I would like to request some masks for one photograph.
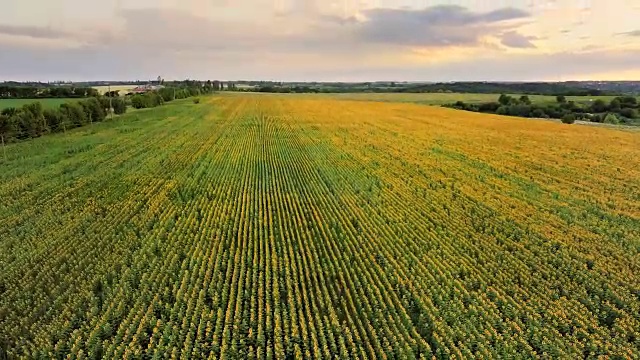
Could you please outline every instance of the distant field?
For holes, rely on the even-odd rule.
[[[403,102],[424,104],[431,105],[440,105],[460,101],[471,103],[476,103],[496,101],[501,94],[480,94],[458,93],[341,93],[339,94],[323,94],[323,96],[328,96],[334,98],[341,99],[371,101],[398,102]],[[602,99],[608,103],[615,96],[568,96],[567,100],[582,103],[597,99]],[[547,103],[556,101],[555,96],[535,95],[529,95],[529,98],[535,103]],[[515,97],[523,96],[520,94],[510,94]]]
[[[41,102],[45,108],[54,108],[66,102],[79,100],[78,99],[68,98],[48,98],[44,99],[0,99],[0,110],[11,107],[20,107],[26,104],[37,102]]]
[[[120,91],[120,95],[124,95],[137,86],[138,85],[132,84],[128,85],[110,86],[111,91]],[[109,91],[109,86],[97,86],[93,88],[97,89],[101,94],[107,93],[105,92]]]
[[[257,87],[253,85],[243,84],[237,84],[235,85],[237,89],[252,89]]]

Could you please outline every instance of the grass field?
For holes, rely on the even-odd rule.
[[[35,102],[41,102],[44,108],[52,108],[59,107],[59,105],[67,102],[79,100],[78,99],[66,98],[45,98],[43,99],[0,99],[0,110],[11,107],[18,107]]]
[[[228,95],[205,98],[199,106],[185,102],[141,111],[106,122],[9,146],[0,170],[0,342],[10,357],[43,358],[85,357],[124,358],[320,358],[405,359],[422,358],[531,358],[640,357],[640,133],[485,115],[414,105],[266,95]]]
[[[343,94],[322,94],[333,98],[347,100],[361,100],[372,101],[395,102],[403,102],[416,103],[430,105],[439,105],[461,101],[472,103],[497,102],[500,94],[480,94],[458,93],[345,93]],[[568,96],[566,101],[574,101],[578,103],[588,103],[592,100],[601,99],[608,103],[616,96]],[[528,95],[532,102],[538,104],[556,103],[556,96],[534,95]],[[511,96],[519,98],[522,94],[511,94]]]

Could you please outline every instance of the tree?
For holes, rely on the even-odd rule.
[[[606,112],[608,109],[607,105],[602,99],[598,99],[592,103],[591,106],[591,112],[595,113],[599,113]]]
[[[536,118],[548,118],[548,115],[540,108],[535,108],[531,113],[531,117]]]
[[[139,109],[148,107],[147,104],[147,99],[143,95],[137,94],[131,97],[131,104],[135,109]]]
[[[66,118],[64,113],[59,109],[45,109],[43,113],[46,122],[52,131],[55,132],[63,131],[68,124],[68,118]]]
[[[83,107],[88,119],[92,122],[98,122],[103,121],[106,116],[105,108],[104,108],[102,103],[96,98],[89,98],[79,103]]]
[[[511,104],[513,99],[511,96],[503,94],[501,94],[498,100],[498,102],[502,105],[509,105]]]
[[[531,101],[529,97],[527,95],[523,95],[519,98],[519,102],[522,104],[527,105],[531,105]]]
[[[112,102],[113,110],[115,114],[122,114],[126,113],[127,109],[127,105],[125,100],[121,98],[116,98],[112,100]]]
[[[13,115],[17,114],[18,110],[17,108],[13,107],[9,107],[4,109],[0,112],[0,114],[5,115],[9,117],[13,116]]]
[[[619,124],[619,120],[617,116],[613,113],[608,113],[604,118],[603,123],[614,124]]]
[[[619,99],[617,97],[610,102],[610,110],[615,111],[619,111],[621,108],[621,103]]]
[[[87,123],[87,117],[84,110],[82,106],[76,103],[70,102],[72,103],[67,103],[60,105],[60,109],[69,121],[69,125],[75,127],[82,126]],[[66,125],[63,129],[63,131],[66,131]]]
[[[176,89],[172,87],[167,87],[160,89],[158,92],[165,102],[167,102],[171,101],[175,99],[175,95]]]
[[[634,108],[638,107],[638,102],[635,96],[621,96],[615,98],[620,104],[622,108]]]
[[[556,101],[559,103],[565,103],[567,101],[565,96],[563,95],[560,95],[556,96]]]
[[[630,119],[634,119],[639,117],[638,110],[631,108],[624,108],[619,111],[619,114],[625,117]]]
[[[32,134],[37,137],[49,131],[46,120],[44,116],[42,104],[36,101],[32,103],[24,105],[22,110],[30,113],[33,124],[31,125],[32,129]]]
[[[603,121],[603,116],[602,116],[599,114],[593,114],[590,120],[591,122],[602,123]]]
[[[496,114],[503,115],[508,115],[509,113],[508,106],[501,106],[496,110]]]
[[[478,106],[478,110],[481,112],[486,112],[493,113],[497,111],[500,106],[500,103],[496,102],[489,102],[487,103],[483,103]]]
[[[562,123],[568,124],[572,124],[574,123],[576,119],[574,114],[570,113],[568,113],[562,117]]]
[[[1,144],[3,148],[3,154],[6,160],[6,154],[5,143],[8,142],[10,138],[14,136],[15,130],[15,126],[13,122],[11,117],[7,115],[0,115],[0,138]]]

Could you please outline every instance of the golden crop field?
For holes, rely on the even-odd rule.
[[[103,86],[95,86],[94,88],[98,90],[100,94],[104,94],[110,90],[113,91],[119,91],[121,96],[124,95],[129,92],[133,89],[139,85],[132,84],[130,85],[125,85]]]
[[[0,345],[9,358],[341,359],[594,358],[640,358],[640,132],[484,115],[411,104],[341,101],[328,98],[231,95],[205,98],[201,104],[179,103],[124,115],[116,120],[9,146],[0,167]]]

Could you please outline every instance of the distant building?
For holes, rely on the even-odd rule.
[[[144,85],[138,86],[134,88],[129,92],[136,94],[145,93],[145,92],[158,90],[165,87],[162,85],[157,85],[148,84]]]

